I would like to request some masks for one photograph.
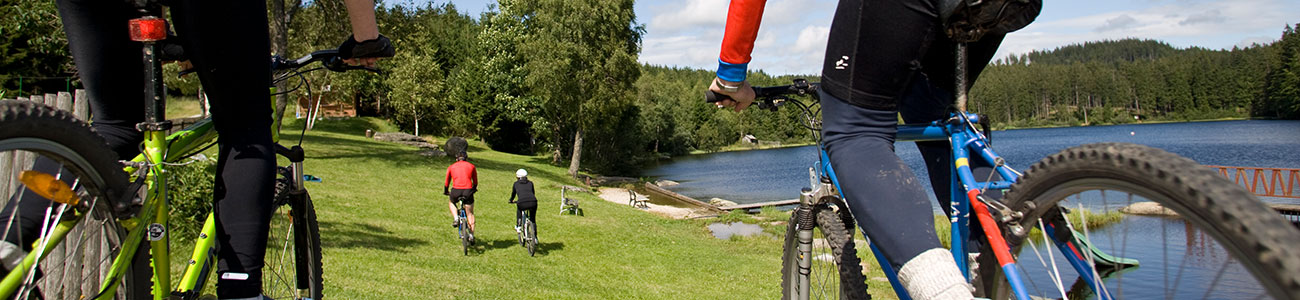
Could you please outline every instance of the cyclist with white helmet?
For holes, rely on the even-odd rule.
[[[516,218],[517,222],[515,228],[518,233],[521,230],[520,217],[523,211],[529,211],[529,220],[536,224],[537,200],[535,196],[533,183],[527,178],[528,172],[522,168],[516,171],[517,182],[514,182],[509,202],[517,204]],[[517,195],[519,201],[515,201]]]

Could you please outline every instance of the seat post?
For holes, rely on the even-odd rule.
[[[956,98],[954,103],[958,113],[965,113],[967,110],[966,104],[968,99],[968,79],[967,74],[968,70],[967,49],[965,42],[956,43],[954,79],[956,94]]]

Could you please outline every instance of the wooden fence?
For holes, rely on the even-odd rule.
[[[96,278],[101,278],[106,274],[118,247],[101,238],[100,232],[104,227],[84,225],[98,222],[84,222],[79,226],[72,229],[63,243],[48,253],[42,264],[44,282],[40,284],[45,299],[75,299],[82,295],[95,295],[100,287]],[[0,196],[0,207],[8,204],[12,199],[23,195],[14,193],[21,188],[17,174],[31,167],[36,158],[36,153],[20,151],[0,151]],[[86,120],[89,115],[89,104],[88,97],[84,90],[77,90],[73,93],[61,92],[54,94],[34,95],[17,99],[21,100],[42,103],[52,107],[73,112],[78,119]],[[55,287],[61,282],[64,288]],[[43,266],[62,266],[47,268]]]

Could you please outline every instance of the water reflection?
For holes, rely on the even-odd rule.
[[[730,223],[713,223],[707,226],[714,236],[719,239],[729,239],[733,236],[749,236],[759,234],[763,234],[762,229],[759,225],[743,223],[744,222],[734,222]]]
[[[1266,293],[1250,273],[1237,261],[1209,234],[1196,228],[1189,222],[1178,217],[1128,215],[1119,223],[1089,231],[1089,238],[1094,246],[1106,253],[1120,257],[1136,259],[1141,264],[1137,267],[1116,271],[1099,270],[1103,275],[1104,288],[1120,299],[1153,299],[1157,298],[1180,299],[1269,299]],[[1018,263],[1022,275],[1031,294],[1051,298],[1060,298],[1059,289],[1065,288],[1072,298],[1096,298],[1055,248],[1046,248],[1041,238],[1021,250]],[[1066,286],[1059,287],[1050,279],[1052,259]]]

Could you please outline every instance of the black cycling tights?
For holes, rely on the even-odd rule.
[[[220,134],[216,184],[214,198],[218,245],[218,276],[217,293],[222,298],[252,297],[261,294],[261,274],[270,214],[275,162],[270,129],[271,106],[268,87],[271,83],[268,30],[265,0],[173,0],[169,2],[174,26],[188,57],[194,65],[211,103],[215,128]],[[128,20],[139,15],[124,1],[84,0],[57,0],[58,7],[80,77],[90,96],[94,127],[123,160],[135,156],[142,137],[133,126],[144,120],[142,44],[129,40]]]
[[[902,0],[865,1],[861,0],[841,0],[837,9],[830,32],[823,72],[821,98],[824,126],[824,143],[849,206],[864,232],[873,240],[896,270],[909,260],[925,250],[941,247],[935,235],[931,207],[915,175],[893,152],[899,114],[908,123],[922,123],[944,118],[954,93],[954,44],[941,33],[936,5],[930,1]],[[951,151],[947,142],[921,142],[917,144],[926,163],[940,205],[946,213],[949,205],[949,174]],[[991,58],[1002,40],[1003,35],[992,35],[970,45],[969,78],[973,81]]]
[[[522,226],[522,214],[525,210],[529,212],[529,219],[532,223],[536,224],[537,202],[525,203],[520,202],[517,206],[516,215],[516,226]]]

